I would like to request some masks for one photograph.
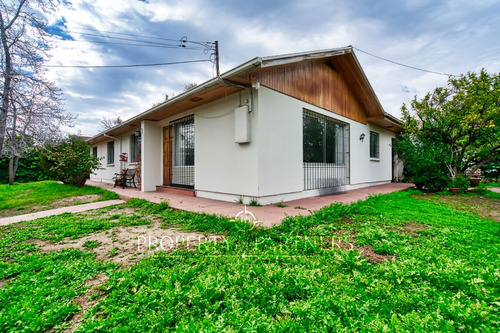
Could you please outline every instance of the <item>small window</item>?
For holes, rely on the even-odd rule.
[[[114,152],[114,141],[112,141],[107,143],[107,164],[114,164],[114,157],[115,153]]]
[[[370,131],[370,158],[377,159],[381,158],[380,157],[379,148],[379,133],[374,132]]]
[[[92,150],[92,155],[95,157],[99,156],[98,155],[98,150],[97,146],[94,146]]]
[[[131,137],[130,159],[129,162],[133,163],[137,162],[140,157],[141,143],[141,137],[134,134],[132,134]]]

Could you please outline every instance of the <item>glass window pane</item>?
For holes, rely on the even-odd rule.
[[[132,163],[134,163],[138,161],[140,154],[140,136],[135,136],[137,135],[133,134],[132,133],[130,143],[131,141],[130,154],[130,158],[129,162]]]
[[[326,121],[325,134],[325,154],[324,159],[326,163],[335,163],[336,161],[336,148],[337,150],[336,143],[337,139],[336,137],[337,135],[336,130],[338,126],[338,125],[330,121]]]
[[[114,141],[112,141],[107,143],[107,164],[114,164]]]
[[[323,163],[323,125],[321,119],[312,116],[304,113],[303,120],[303,156],[304,162],[317,163]]]
[[[370,131],[370,158],[379,158],[379,133],[374,132]]]

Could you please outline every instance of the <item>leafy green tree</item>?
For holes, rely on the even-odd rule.
[[[446,86],[437,88],[420,99],[414,98],[410,107],[403,105],[402,110],[405,133],[400,139],[396,148],[403,159],[407,168],[413,172],[427,171],[441,174],[444,167],[449,178],[454,179],[456,175],[463,174],[468,169],[476,170],[486,164],[499,160],[500,156],[500,74],[490,75],[484,69],[479,73],[470,73],[456,77],[450,77]],[[413,175],[418,178],[418,174]],[[420,154],[416,156],[411,154]]]

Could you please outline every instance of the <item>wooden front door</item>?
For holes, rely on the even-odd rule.
[[[163,184],[169,186],[172,182],[172,143],[173,139],[172,134],[173,136],[172,124],[163,128]]]

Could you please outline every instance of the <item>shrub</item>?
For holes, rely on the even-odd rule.
[[[61,144],[52,148],[47,157],[52,164],[50,170],[55,173],[56,177],[64,183],[79,186],[83,186],[86,179],[89,178],[91,172],[100,166],[99,158],[92,156],[90,152],[90,146],[88,143],[77,137],[73,136]]]
[[[459,188],[459,193],[467,193],[470,183],[469,179],[468,179],[462,175],[457,175],[454,180],[450,182],[449,187],[458,188]]]
[[[54,179],[48,169],[43,167],[44,161],[44,156],[41,148],[35,147],[30,151],[26,157],[19,159],[19,163],[16,175],[16,182],[23,183]],[[3,157],[0,161],[0,183],[4,184],[8,183],[9,177],[8,164],[9,166],[9,159]]]
[[[425,189],[433,191],[439,191],[445,188],[449,183],[451,178],[448,170],[446,157],[448,156],[445,146],[429,139],[415,140],[405,133],[396,143],[395,148],[399,157],[403,159],[405,168],[406,175],[414,182],[418,189]]]

